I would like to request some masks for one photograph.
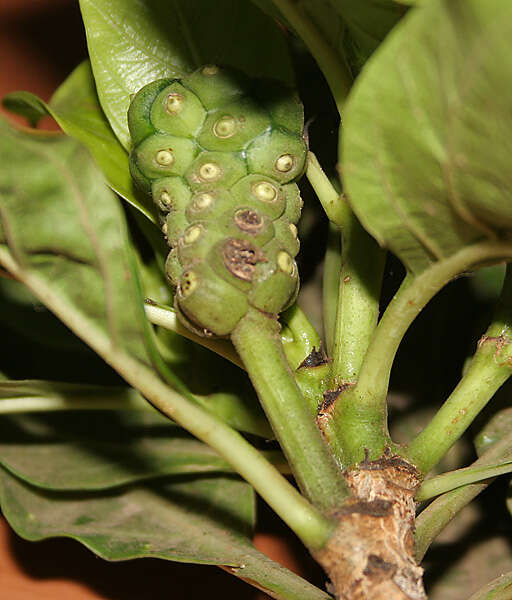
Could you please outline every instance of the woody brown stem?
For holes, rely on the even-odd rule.
[[[384,456],[373,462],[366,460],[345,473],[345,479],[353,494],[334,515],[338,523],[337,529],[325,547],[314,555],[331,579],[330,590],[338,600],[426,600],[422,579],[423,570],[414,561],[414,531],[415,509],[414,494],[420,482],[420,476],[415,467],[398,456],[393,455],[388,451]]]

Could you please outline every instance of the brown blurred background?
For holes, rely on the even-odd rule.
[[[62,539],[33,543],[24,541],[14,534],[0,515],[0,600],[61,600],[156,600],[160,599],[187,600],[203,597],[237,598],[241,600],[262,600],[269,597],[215,567],[184,565],[151,559],[120,563],[108,563],[99,559],[75,541]],[[77,0],[0,0],[0,97],[11,91],[26,90],[34,93],[46,100],[77,64],[87,57],[86,43]],[[258,548],[282,564],[322,585],[323,576],[284,525],[275,522],[269,509],[259,505],[260,521],[255,539]],[[57,125],[48,118],[41,123],[42,127],[55,129]]]

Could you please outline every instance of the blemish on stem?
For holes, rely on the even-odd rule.
[[[303,368],[311,368],[328,364],[329,360],[321,344],[317,350],[315,346],[306,358],[305,358],[299,366],[298,369]]]

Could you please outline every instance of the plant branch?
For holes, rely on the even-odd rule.
[[[426,480],[420,487],[417,492],[415,498],[418,502],[422,502],[460,487],[474,483],[476,483],[505,474],[512,473],[512,462],[511,460],[492,465],[476,467],[472,466],[444,473]]]
[[[350,213],[349,218],[341,230],[342,240],[341,270],[339,280],[338,296],[331,375],[333,389],[345,383],[355,383],[376,327],[379,311],[379,299],[385,259],[385,253],[362,227],[354,214]]]
[[[141,396],[136,390],[126,389],[113,392],[91,392],[85,396],[84,392],[75,394],[69,391],[64,394],[56,392],[52,394],[49,390],[44,396],[33,395],[6,397],[0,398],[0,414],[30,413],[39,412],[79,410],[136,410],[151,411],[155,410]],[[2,382],[2,388],[7,387],[9,382]]]
[[[241,368],[244,368],[239,357],[230,342],[226,340],[205,338],[197,335],[182,325],[173,309],[169,307],[157,304],[150,300],[146,300],[144,306],[146,316],[151,324],[163,327],[180,335],[209,349],[230,361]]]
[[[417,562],[421,561],[431,543],[457,514],[493,481],[487,480],[484,482],[467,485],[447,493],[434,500],[429,506],[422,511],[416,520],[415,551]],[[512,458],[512,433],[509,433],[495,443],[478,459],[471,466],[475,467],[492,465]]]
[[[322,289],[323,317],[324,333],[327,349],[327,355],[332,356],[336,318],[338,296],[339,280],[341,268],[341,235],[338,227],[330,223],[327,241],[327,246],[324,261]]]
[[[306,175],[322,206],[329,220],[334,224],[340,227],[344,227],[351,218],[351,210],[344,196],[336,190],[324,172],[315,155],[312,151],[308,151],[308,157],[306,169]]]
[[[273,0],[275,5],[302,39],[317,62],[329,85],[340,115],[342,111],[352,83],[352,76],[345,62],[326,39],[325,35],[320,32],[307,13],[293,0]]]
[[[368,448],[371,455],[380,451],[379,444],[387,438],[386,411],[386,398],[391,368],[399,345],[409,326],[431,298],[447,283],[456,276],[477,264],[490,260],[506,258],[512,256],[512,247],[507,243],[495,241],[487,241],[466,247],[448,258],[434,264],[417,276],[407,276],[397,293],[388,306],[375,331],[361,368],[357,385],[345,394],[342,402],[337,403],[334,417],[339,425],[338,432],[344,439],[343,443],[351,460],[360,461],[363,457],[363,448]],[[374,426],[381,429],[377,431],[373,430]]]
[[[500,299],[495,316],[485,335],[481,338],[476,352],[466,373],[450,396],[431,421],[409,445],[405,455],[423,474],[431,470],[469,426],[478,414],[512,373],[512,268],[508,265]]]
[[[347,493],[340,471],[332,459],[286,361],[279,336],[279,325],[277,320],[253,309],[242,318],[230,336],[244,363],[276,436],[290,465],[300,487],[311,501],[322,510],[327,511],[339,507]]]
[[[343,464],[354,459],[351,448],[348,453],[345,445],[351,437],[351,431],[347,422],[347,417],[352,407],[349,402],[351,391],[346,387],[356,385],[361,367],[377,325],[380,291],[385,260],[385,253],[360,225],[352,212],[341,232],[341,269],[339,274],[337,307],[333,342],[330,381],[330,390],[341,390],[330,416],[322,424],[322,431],[338,463]],[[366,415],[365,432],[365,447],[371,450],[381,449],[388,441],[387,436],[382,437],[381,432],[386,433],[386,413],[380,409]],[[359,414],[354,417],[359,420]]]

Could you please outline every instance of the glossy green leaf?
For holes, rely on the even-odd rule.
[[[468,600],[509,600],[512,596],[512,572],[510,571],[495,579],[471,596]]]
[[[512,32],[512,4],[499,0],[431,0],[413,11],[393,32],[368,63],[357,81],[346,108],[342,153],[342,170],[344,182],[351,204],[364,226],[382,244],[398,255],[410,271],[418,274],[434,262],[448,257],[474,241],[494,239],[512,226],[512,180],[509,176],[509,160],[512,136],[509,116],[512,109],[512,97],[502,93],[503,83],[512,77],[512,59],[506,44]]]
[[[113,561],[152,557],[175,561],[217,565],[256,586],[275,598],[285,600],[329,600],[330,596],[266,557],[255,549],[249,538],[254,519],[254,500],[251,487],[235,478],[206,475],[200,478],[181,477],[155,484],[121,489],[107,493],[63,493],[43,491],[25,484],[1,468],[0,473],[0,501],[4,515],[17,533],[26,539],[39,540],[54,537],[69,537],[79,541],[99,556]]]
[[[172,474],[185,474],[227,471],[232,470],[213,450],[195,439],[155,411],[81,411],[0,416],[0,463],[15,475],[36,486],[56,490],[97,490],[110,488],[141,480]]]
[[[14,92],[3,98],[3,106],[15,113],[27,115],[31,111],[40,118],[48,113],[56,120],[64,132],[83,143],[88,149],[103,172],[108,183],[114,191],[136,208],[150,220],[156,222],[155,212],[151,200],[136,190],[129,172],[128,157],[111,128],[100,106],[89,61],[83,61],[57,90],[48,104],[29,92]],[[31,120],[38,120],[34,116]]]
[[[128,148],[130,144],[126,117],[131,95],[151,81],[166,77],[179,77],[206,63],[219,63],[239,68],[254,76],[265,76],[291,81],[291,67],[284,38],[277,25],[249,2],[234,0],[219,0],[215,2],[204,0],[180,0],[170,3],[155,3],[148,0],[81,0],[80,4],[87,35],[90,56],[102,107],[113,129],[124,147]]]

